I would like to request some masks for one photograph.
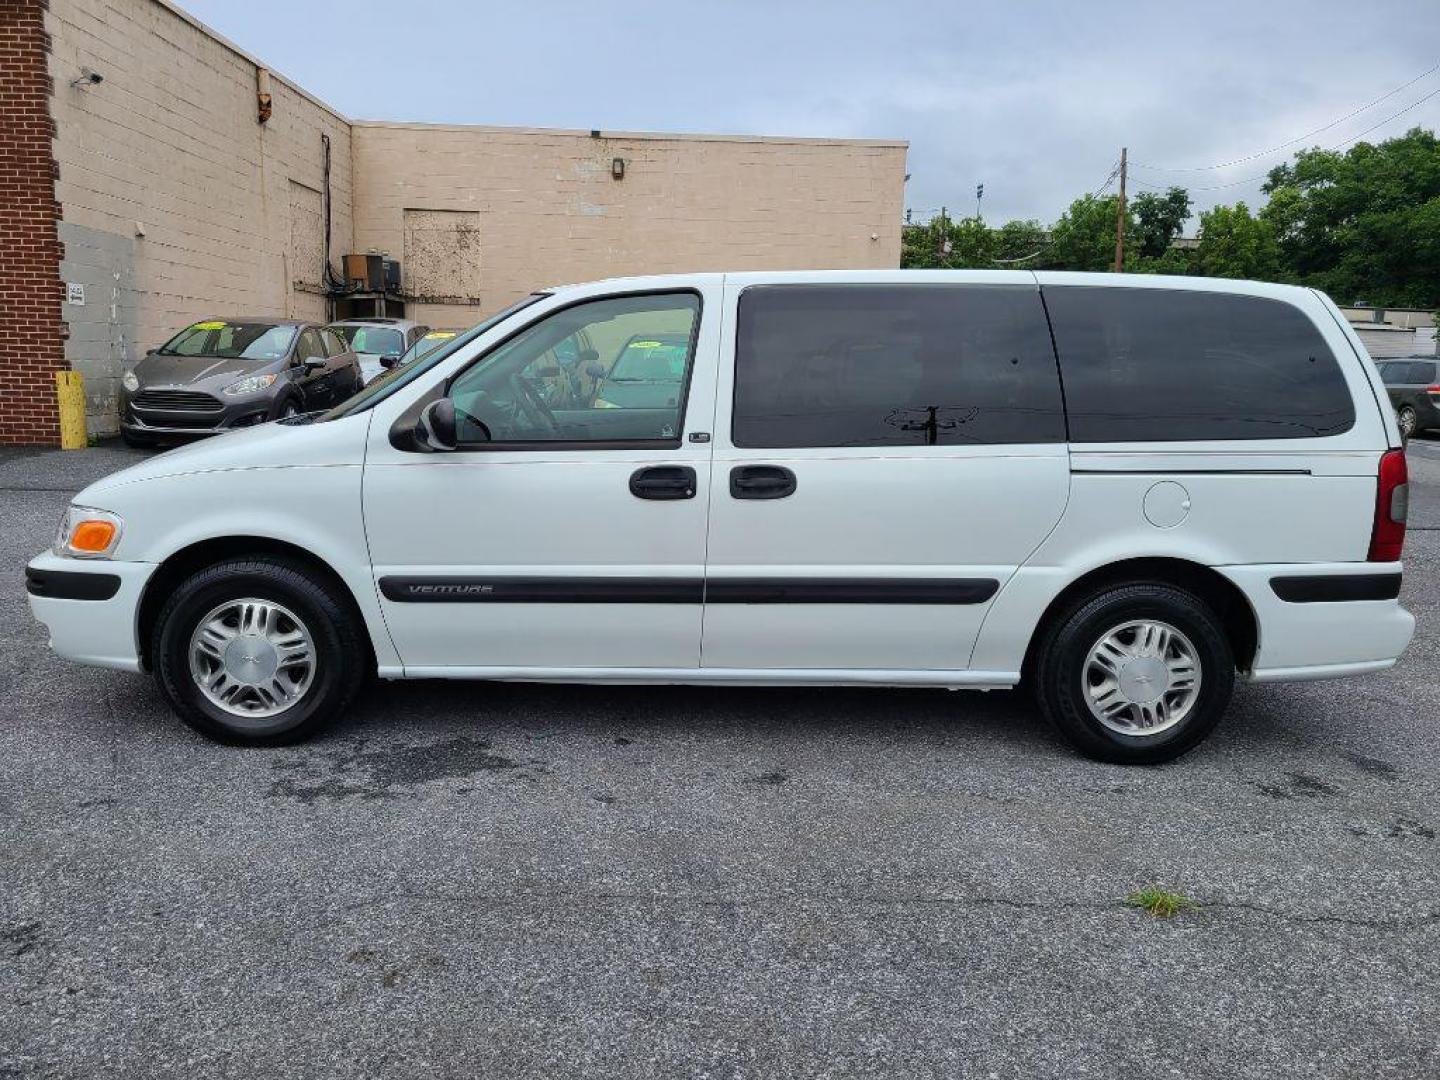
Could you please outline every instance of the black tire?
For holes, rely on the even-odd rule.
[[[1164,583],[1137,583],[1106,588],[1068,606],[1043,628],[1030,676],[1042,712],[1070,744],[1087,757],[1118,764],[1136,765],[1164,763],[1185,754],[1209,735],[1224,714],[1233,690],[1235,674],[1234,653],[1220,620],[1203,600],[1184,590]],[[1133,620],[1158,620],[1182,632],[1193,647],[1200,671],[1199,689],[1192,706],[1175,725],[1155,734],[1124,734],[1104,725],[1091,710],[1087,697],[1086,657],[1106,633]]]
[[[1407,405],[1401,407],[1397,412],[1397,422],[1402,439],[1407,441],[1418,432],[1418,416],[1413,407]]]
[[[317,576],[302,565],[274,556],[227,560],[194,573],[175,588],[156,620],[150,645],[158,684],[177,715],[190,727],[213,740],[233,745],[270,746],[300,742],[324,728],[346,710],[366,677],[370,651],[363,627],[341,588]],[[303,623],[313,643],[314,666],[309,685],[289,707],[271,717],[249,719],[236,717],[210,700],[191,674],[190,645],[201,619],[226,602],[251,597],[283,606]]]
[[[279,420],[293,417],[301,414],[304,410],[303,405],[297,398],[292,396],[286,399],[277,406],[275,419]]]

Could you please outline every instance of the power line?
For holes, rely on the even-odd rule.
[[[1217,164],[1198,167],[1166,167],[1136,162],[1130,162],[1131,167],[1164,172],[1201,172],[1217,170],[1248,162],[1278,152],[1341,124],[1366,111],[1440,70],[1439,63],[1421,74],[1337,119],[1290,140],[1265,150]]]
[[[1337,149],[1348,144],[1357,142],[1365,136],[1440,94],[1439,87],[1404,108],[1357,134],[1323,148],[1328,151]],[[1268,173],[1216,185],[1210,185],[1188,188],[1191,191],[1216,191],[1246,185],[1268,179]],[[1153,190],[1163,190],[1153,185],[1141,184]]]
[[[991,261],[996,265],[1013,265],[1030,261],[1042,254],[1051,242],[1047,239],[1039,248],[1023,256],[1011,259],[996,259]],[[1105,180],[1092,193],[1090,197],[1095,200],[1100,197],[1121,172],[1122,164],[1118,159],[1113,165]]]

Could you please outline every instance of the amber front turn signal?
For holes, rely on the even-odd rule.
[[[57,555],[81,558],[106,558],[111,556],[119,542],[123,523],[119,516],[108,511],[71,505],[62,519],[54,549]]]
[[[76,551],[98,554],[107,550],[113,542],[117,532],[116,526],[111,521],[97,520],[83,520],[75,525],[70,538],[70,547]]]

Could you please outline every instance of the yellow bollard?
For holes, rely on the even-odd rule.
[[[86,406],[82,375],[75,371],[56,371],[57,398],[62,449],[70,450],[87,448]]]

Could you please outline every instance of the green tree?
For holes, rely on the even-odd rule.
[[[1173,241],[1180,236],[1184,225],[1190,216],[1191,200],[1186,190],[1173,185],[1163,194],[1145,191],[1136,195],[1130,204],[1136,223],[1132,242],[1138,254],[1151,259],[1160,259],[1169,251]]]
[[[1008,264],[1021,268],[1029,268],[1037,264],[1037,258],[1032,258],[1038,251],[1042,258],[1048,242],[1046,231],[1037,220],[1010,220],[995,233],[995,259],[1001,266]]]
[[[1126,270],[1134,273],[1173,275],[1183,276],[1198,273],[1188,252],[1171,247],[1158,256],[1152,256],[1140,254],[1134,255],[1127,253],[1126,262]]]
[[[1264,189],[1271,200],[1261,215],[1274,228],[1288,274],[1295,280],[1326,290],[1342,303],[1364,300],[1385,305],[1433,308],[1440,304],[1440,170],[1440,142],[1433,133],[1418,128],[1377,144],[1361,142],[1343,152],[1316,149],[1299,152],[1292,163],[1273,168]]]
[[[977,218],[952,219],[938,215],[927,224],[905,226],[902,230],[902,268],[952,269],[992,267],[998,250],[997,234]]]
[[[1275,281],[1282,278],[1282,255],[1272,224],[1263,217],[1254,217],[1244,202],[1232,206],[1218,206],[1200,214],[1199,245],[1195,252],[1194,266],[1197,273],[1207,276]]]
[[[1113,270],[1118,199],[1114,197],[1097,198],[1086,194],[1073,202],[1052,228],[1049,247],[1042,259],[1045,268],[1091,271]],[[1127,209],[1126,231],[1128,235],[1134,227],[1133,216]]]

